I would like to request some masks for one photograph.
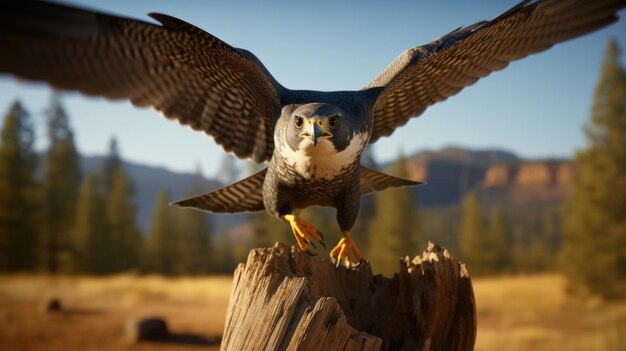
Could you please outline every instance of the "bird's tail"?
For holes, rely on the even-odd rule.
[[[176,205],[182,207],[189,207],[216,213],[233,213],[259,211],[264,209],[262,189],[267,169],[266,168],[250,176],[232,184],[214,191],[172,203],[172,205]]]

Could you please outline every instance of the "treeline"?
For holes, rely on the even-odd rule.
[[[46,112],[48,147],[41,158],[34,150],[35,132],[32,118],[20,102],[13,103],[5,117],[0,137],[0,270],[8,272],[27,271],[40,271],[54,273],[108,274],[129,271],[171,275],[219,273],[231,271],[235,264],[232,254],[216,255],[213,248],[211,225],[207,214],[198,211],[169,208],[167,194],[164,189],[156,205],[153,223],[147,237],[142,234],[136,223],[136,210],[133,201],[134,187],[125,171],[115,139],[111,140],[108,155],[101,170],[90,174],[81,174],[80,162],[69,120],[58,95],[54,95]],[[204,191],[202,185],[202,176],[198,174],[198,181],[190,186],[189,195]]]
[[[41,159],[34,151],[34,130],[31,118],[19,101],[12,105],[4,121],[0,146],[0,269],[4,271],[40,270],[50,272],[105,274],[127,271],[172,275],[222,273],[230,273],[251,248],[272,246],[276,241],[291,242],[293,236],[288,225],[262,213],[247,215],[253,236],[235,241],[227,235],[214,235],[209,216],[203,212],[169,206],[169,194],[163,189],[154,205],[153,218],[147,235],[142,234],[136,223],[133,199],[134,187],[125,171],[115,139],[111,140],[108,154],[100,172],[81,175],[78,152],[74,144],[74,135],[59,98],[55,94],[46,113],[49,146]],[[353,239],[372,263],[375,271],[390,274],[398,270],[398,257],[416,254],[430,240],[445,246],[468,263],[473,274],[535,272],[555,268],[556,256],[561,246],[561,208],[534,209],[518,208],[509,211],[481,209],[480,193],[474,191],[467,194],[461,206],[418,209],[419,188],[390,190],[363,198],[359,218],[353,230]],[[333,245],[340,239],[333,209],[313,207],[303,211],[302,216],[309,219],[325,234],[328,244]],[[401,154],[386,172],[399,177],[407,177],[405,158]],[[188,196],[206,192],[202,176],[199,171],[187,192]],[[236,168],[230,159],[224,159],[222,175],[224,183],[236,176]],[[363,158],[367,166],[377,168],[370,150]]]
[[[563,209],[559,206],[520,206],[510,207],[505,204],[485,206],[484,194],[478,188],[467,193],[459,206],[434,207],[420,210],[420,216],[428,219],[421,222],[425,241],[433,241],[447,248],[456,256],[467,262],[473,276],[501,274],[533,273],[558,270],[562,245],[562,223]]]

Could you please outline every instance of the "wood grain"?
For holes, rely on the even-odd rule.
[[[235,273],[221,350],[473,350],[476,333],[476,311],[471,281],[465,265],[453,259],[445,249],[430,243],[426,251],[411,260],[407,257],[399,261],[399,271],[390,278],[372,274],[371,266],[366,262],[357,269],[336,268],[330,261],[306,255],[296,248],[279,243],[272,248],[251,250],[246,263],[238,266]]]

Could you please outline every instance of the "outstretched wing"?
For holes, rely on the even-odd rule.
[[[407,50],[397,58],[374,80],[366,88],[378,93],[373,108],[374,124],[370,144],[381,137],[390,135],[398,127],[402,126],[412,117],[417,117],[429,106],[446,99],[490,73],[504,68],[512,61],[549,48],[555,44],[596,30],[618,20],[616,12],[626,5],[625,0],[525,0],[492,21],[479,22],[471,26],[458,29],[431,43]]]
[[[189,207],[216,213],[234,213],[252,211],[259,211],[264,209],[262,189],[267,169],[266,168],[242,180],[214,191],[210,192],[190,198],[171,203],[183,207]]]
[[[273,149],[272,131],[274,120],[280,114],[280,97],[283,89],[267,71],[256,57],[247,51],[234,48],[208,33],[179,19],[161,14],[150,14],[160,25],[39,1],[2,1],[0,5],[0,72],[12,73],[21,78],[46,81],[56,88],[77,90],[86,94],[103,96],[112,99],[128,99],[138,106],[153,106],[167,117],[211,136],[226,150],[241,158],[251,158],[258,162],[269,160]]]
[[[255,211],[259,211],[264,209],[262,188],[264,180],[268,169],[266,168],[246,178],[217,190],[171,203],[181,207],[189,207],[216,213],[233,213]],[[360,186],[361,196],[391,188],[409,187],[419,185],[424,183],[396,177],[362,166],[360,167]]]
[[[361,195],[364,195],[384,190],[390,188],[398,188],[416,186],[424,183],[396,177],[362,166],[360,168],[360,187]]]

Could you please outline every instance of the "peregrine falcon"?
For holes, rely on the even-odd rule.
[[[48,2],[34,1],[2,2],[0,6],[0,71],[25,79],[46,81],[54,87],[114,99],[129,99],[135,106],[152,106],[169,118],[209,135],[227,152],[259,162],[267,162],[268,167],[227,187],[174,203],[182,206],[222,213],[263,210],[290,225],[299,248],[306,252],[314,242],[323,243],[323,236],[315,227],[297,216],[297,211],[313,204],[337,208],[337,220],[343,236],[329,254],[337,263],[351,267],[364,259],[349,235],[358,215],[361,195],[394,187],[412,186],[420,183],[390,176],[360,165],[360,157],[365,147],[421,114],[430,106],[458,93],[461,89],[527,55],[545,50],[557,43],[597,30],[617,20],[617,11],[625,7],[626,0],[525,0],[494,19],[459,28],[427,44],[406,50],[369,84],[360,90],[327,92],[289,89],[277,82],[259,60],[249,51],[231,46],[194,25],[164,14],[150,13],[156,24]]]

